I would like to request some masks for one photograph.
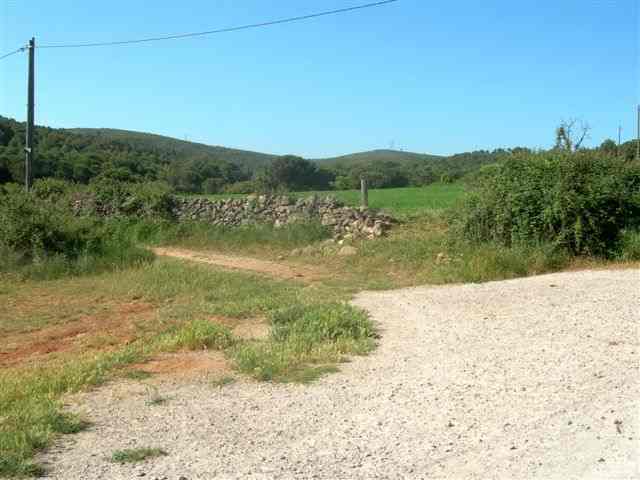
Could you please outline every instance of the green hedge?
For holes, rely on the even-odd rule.
[[[19,272],[28,276],[52,278],[72,273],[87,273],[126,266],[151,259],[153,255],[136,245],[135,233],[127,219],[111,218],[102,218],[92,215],[75,215],[69,205],[70,196],[74,190],[74,186],[48,180],[43,182],[37,182],[28,194],[21,188],[7,187],[0,189],[0,272]]]
[[[626,229],[637,228],[640,224],[640,165],[589,152],[570,154],[549,152],[508,159],[492,170],[490,175],[482,176],[478,185],[466,198],[461,208],[454,214],[456,234],[468,240],[479,242],[491,241],[503,245],[548,243],[576,254],[611,256],[618,246],[621,234]]]

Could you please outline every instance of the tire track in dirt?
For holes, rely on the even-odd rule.
[[[255,258],[206,252],[199,252],[185,249],[175,248],[154,248],[150,250],[158,256],[170,257],[195,262],[218,266],[228,269],[249,271],[287,280],[296,280],[306,282],[313,282],[327,277],[327,273],[318,268],[305,266],[284,264],[280,262],[256,259]]]

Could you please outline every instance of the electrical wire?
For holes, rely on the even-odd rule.
[[[0,60],[7,58],[13,55],[26,50],[27,47],[22,47],[16,50],[0,56]]]
[[[231,32],[299,21],[325,16],[332,15],[381,6],[399,1],[397,0],[384,0],[355,6],[327,11],[257,23],[206,31],[162,36],[146,38],[106,42],[83,43],[59,44],[51,44],[37,45],[36,48],[41,49],[66,48],[77,48],[92,47],[111,46],[135,44],[157,41],[195,37]]]

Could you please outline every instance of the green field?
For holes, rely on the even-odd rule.
[[[460,184],[434,184],[424,187],[413,187],[389,189],[373,189],[369,191],[369,207],[386,210],[393,215],[401,217],[411,217],[430,210],[441,210],[451,207],[464,194],[464,186]],[[361,193],[357,190],[344,190],[342,191],[296,192],[290,194],[297,197],[315,194],[322,196],[333,196],[348,205],[359,205]],[[214,200],[246,196],[241,194],[232,195],[228,194],[205,195],[205,197]]]

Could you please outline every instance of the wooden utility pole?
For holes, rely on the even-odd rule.
[[[638,105],[637,110],[637,130],[636,149],[636,161],[640,162],[640,105]]]
[[[368,208],[368,186],[366,178],[362,177],[361,180],[361,206],[364,208]]]
[[[33,175],[32,170],[34,154],[34,137],[35,131],[34,118],[35,90],[34,86],[35,76],[34,60],[35,52],[35,37],[29,41],[28,48],[28,91],[27,118],[25,148],[25,190],[29,191]]]

